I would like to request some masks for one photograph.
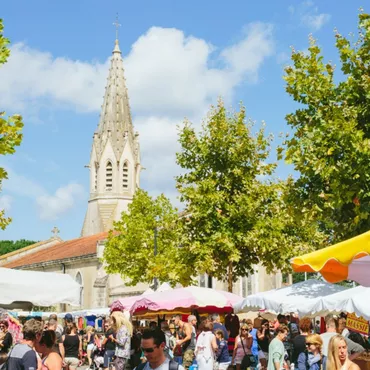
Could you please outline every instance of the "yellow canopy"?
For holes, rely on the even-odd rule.
[[[291,264],[295,272],[320,272],[326,281],[333,283],[348,279],[358,281],[355,279],[351,279],[351,271],[350,267],[353,261],[357,260],[370,255],[370,230],[368,232],[326,248],[298,257],[296,257],[291,260]]]

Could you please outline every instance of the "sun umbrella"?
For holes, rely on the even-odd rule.
[[[167,312],[176,311],[180,309],[186,309],[190,310],[197,309],[200,313],[205,312],[213,313],[220,312],[231,312],[233,309],[233,305],[242,300],[240,296],[223,291],[214,290],[214,289],[191,286],[191,287],[182,288],[161,292],[156,292],[136,300],[131,309],[131,313],[135,315],[144,314],[148,312]]]
[[[302,282],[276,289],[251,295],[234,305],[234,309],[236,313],[263,310],[276,314],[280,314],[297,313],[301,316],[314,314],[316,310],[316,306],[322,297],[329,296],[345,289],[344,287],[338,286],[314,279],[310,279]]]
[[[291,262],[294,272],[320,272],[326,281],[333,283],[339,282],[345,280],[353,280],[364,286],[370,286],[370,231],[353,238],[323,249],[298,257],[293,258]]]

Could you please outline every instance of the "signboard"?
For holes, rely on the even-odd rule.
[[[369,333],[369,322],[362,317],[358,318],[356,315],[351,313],[352,314],[347,314],[346,324],[347,328],[351,331],[357,332],[366,335],[370,334]]]

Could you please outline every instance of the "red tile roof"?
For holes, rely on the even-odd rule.
[[[97,253],[97,242],[106,239],[108,235],[107,231],[99,234],[79,238],[63,242],[40,251],[29,254],[14,260],[2,266],[8,268],[15,268],[40,263],[65,259],[93,254]]]

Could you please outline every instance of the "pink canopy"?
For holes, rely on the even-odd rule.
[[[191,286],[192,287],[181,288],[168,291],[158,292],[145,296],[143,296],[135,301],[130,310],[131,314],[136,315],[144,314],[148,312],[171,311],[178,311],[182,309],[188,309],[186,310],[196,309],[200,312],[215,313],[231,312],[233,309],[233,305],[243,300],[243,298],[237,295],[223,291],[215,290],[214,289]]]
[[[139,295],[137,296],[131,296],[123,298],[121,298],[113,302],[110,307],[111,312],[119,310],[120,311],[130,311],[130,310],[135,301],[143,296]]]

